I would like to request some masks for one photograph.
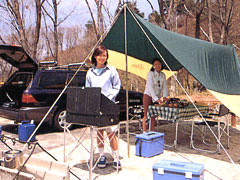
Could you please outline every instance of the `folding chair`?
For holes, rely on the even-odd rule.
[[[135,125],[136,123],[139,124],[132,129],[134,132],[130,132],[130,135],[136,135],[136,132],[135,131],[138,131],[143,132],[142,125],[142,119],[144,115],[144,110],[142,105],[133,105],[135,106],[130,106],[129,109],[129,124],[133,124]],[[126,124],[128,122],[124,121],[122,121],[121,120],[120,125]]]
[[[224,135],[226,135],[227,139],[227,148],[229,148],[229,142],[230,138],[229,131],[229,118],[226,118],[226,121],[224,122],[221,121],[221,117],[223,117],[228,114],[229,114],[229,109],[227,108],[222,104],[219,106],[219,110],[218,113],[210,113],[203,115],[206,121],[196,122],[192,122],[192,127],[190,144],[190,148],[192,148],[196,150],[208,152],[212,153],[216,153],[216,152],[220,153],[220,147],[221,137]],[[207,131],[210,131],[209,127],[211,128],[212,132],[209,133],[213,134],[211,133],[214,132],[214,127],[217,127],[217,135],[216,135],[219,140],[219,142],[217,140],[216,150],[214,151],[209,150],[205,149],[201,149],[194,146],[194,142],[193,138],[195,131],[194,132],[194,127],[196,127],[200,132],[202,136],[202,141],[208,148],[214,144],[207,143],[206,141]]]

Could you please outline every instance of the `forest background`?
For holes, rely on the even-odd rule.
[[[240,0],[137,0],[76,0],[74,1],[79,3],[73,3],[73,0],[68,1],[69,6],[65,6],[66,0],[0,0],[0,44],[13,44],[22,46],[29,55],[38,62],[49,60],[55,61],[58,66],[74,63],[83,62],[98,40],[107,28],[112,22],[114,17],[125,2],[136,13],[150,22],[168,30],[196,38],[219,44],[232,44],[236,49],[239,57],[240,53]],[[197,81],[183,68],[177,72],[177,78],[190,95],[199,92],[208,94],[205,88]],[[145,80],[132,74],[128,75],[128,89],[143,92],[145,85]],[[12,66],[0,60],[0,74],[1,81],[6,80],[15,70]],[[168,81],[170,96],[175,96],[184,94],[174,78],[169,78]],[[119,70],[122,82],[123,88],[125,88],[125,73]],[[148,6],[150,10],[148,13],[142,11],[144,6]],[[79,9],[83,9],[88,15],[78,14]],[[65,23],[73,20],[77,23]],[[64,11],[67,7],[69,11]]]

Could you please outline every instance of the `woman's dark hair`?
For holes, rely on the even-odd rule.
[[[97,46],[93,54],[91,59],[91,63],[96,66],[97,66],[97,62],[95,56],[97,56],[101,54],[105,51],[107,52],[107,58],[108,60],[108,52],[107,48],[102,45],[98,45],[100,46]],[[104,63],[106,66],[107,62],[107,61]]]
[[[155,61],[159,61],[162,65],[161,70],[163,70],[163,65],[162,61],[158,58],[154,58],[152,61],[152,65],[153,65]],[[153,66],[152,66],[150,70],[150,71],[154,71],[155,70]]]

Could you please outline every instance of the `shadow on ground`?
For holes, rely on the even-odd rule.
[[[113,167],[113,159],[110,153],[105,153],[105,155],[107,158],[107,166],[104,168],[98,168],[96,165],[96,163],[99,157],[99,154],[94,154],[94,163],[95,169],[94,167],[93,173],[100,175],[105,175],[110,174],[117,171]],[[89,166],[86,162],[85,160],[79,163],[74,165],[75,168],[79,168],[79,169],[87,171],[89,170]],[[119,158],[122,159],[122,157]]]
[[[191,121],[183,121],[179,123],[178,129],[177,148],[174,147],[170,148],[164,147],[164,149],[178,153],[197,154],[216,159],[224,161],[231,163],[229,158],[222,148],[220,153],[212,153],[200,151],[194,149],[190,149],[191,126]],[[240,131],[237,129],[230,126],[230,139],[229,148],[227,148],[227,139],[225,133],[221,138],[221,142],[226,151],[235,163],[240,163],[240,145],[239,141],[240,137]],[[196,131],[194,135],[194,145],[198,148],[214,151],[216,148],[216,140],[212,133],[208,131],[208,137],[206,141],[209,145],[204,144],[202,140],[202,136],[200,131]],[[176,129],[175,123],[160,123],[156,128],[156,132],[164,133],[165,144],[172,145],[174,141],[175,137],[175,127]],[[129,141],[130,145],[135,145],[135,135],[143,133],[139,129],[137,122],[136,124],[129,124],[129,132],[130,130]],[[122,125],[121,130],[121,139],[127,142],[127,138],[126,127]],[[216,128],[213,128],[216,135]]]

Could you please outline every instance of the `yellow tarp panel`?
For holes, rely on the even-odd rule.
[[[240,117],[240,95],[231,95],[220,93],[215,91],[209,90],[209,92],[213,94],[217,99],[229,109],[239,117]],[[147,75],[147,74],[152,66],[152,65],[148,63],[130,56],[128,56],[128,72],[129,72],[143,78],[144,79],[146,79]],[[125,54],[110,50],[108,50],[109,54],[108,64],[113,66],[117,68],[118,69],[125,71],[126,69],[126,65]],[[166,74],[167,79],[172,76],[172,72],[165,70],[162,71]]]
[[[129,72],[138,76],[144,79],[148,78],[147,77],[147,75],[152,66],[152,65],[146,62],[135,58],[130,56],[128,56],[128,72]],[[120,70],[126,71],[126,61],[125,54],[120,53],[115,51],[109,50],[108,51],[109,55],[108,64],[113,66]],[[170,71],[164,70],[162,71],[165,73],[167,80],[171,75],[172,77],[172,73]]]
[[[227,107],[230,111],[234,113],[239,117],[240,117],[240,95],[232,95],[220,93],[215,91],[209,90],[209,92],[213,94],[219,101]]]

